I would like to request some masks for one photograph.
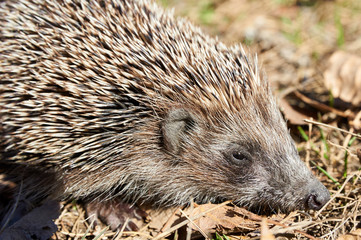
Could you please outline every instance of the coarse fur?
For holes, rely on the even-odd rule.
[[[248,56],[240,45],[227,47],[216,39],[209,37],[184,19],[177,19],[169,12],[146,0],[73,0],[27,0],[11,1],[1,2],[0,17],[0,162],[14,171],[23,172],[26,179],[38,179],[37,192],[45,195],[51,192],[53,197],[86,199],[122,197],[131,202],[150,202],[158,206],[184,205],[192,198],[198,202],[217,201],[231,199],[244,206],[262,209],[280,209],[286,211],[304,208],[310,191],[327,191],[300,160],[297,151],[273,97],[267,80],[257,67],[257,60]]]

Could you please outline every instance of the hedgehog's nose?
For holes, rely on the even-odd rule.
[[[328,190],[319,182],[317,181],[315,185],[317,185],[311,191],[306,198],[306,203],[305,201],[306,208],[310,209],[317,210],[321,209],[330,199],[330,195]]]

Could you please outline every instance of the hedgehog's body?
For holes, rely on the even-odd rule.
[[[242,205],[288,210],[307,207],[318,208],[328,200],[328,193],[299,159],[296,150],[269,89],[268,83],[259,74],[255,62],[250,62],[240,46],[228,48],[218,41],[206,36],[186,21],[175,19],[155,5],[146,1],[96,0],[85,1],[45,0],[22,0],[15,2],[1,2],[0,19],[0,118],[1,162],[10,168],[26,172],[33,171],[41,172],[47,180],[38,187],[48,193],[50,184],[56,197],[90,198],[122,196],[131,201],[149,201],[160,206],[184,204],[192,197],[199,202],[233,199]],[[50,179],[56,183],[45,183]]]

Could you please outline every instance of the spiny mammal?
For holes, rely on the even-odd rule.
[[[242,206],[258,209],[279,209],[285,211],[297,209],[320,209],[329,199],[329,192],[312,174],[300,159],[265,78],[258,69],[256,60],[252,60],[239,45],[227,47],[216,39],[209,37],[185,20],[175,18],[155,4],[145,0],[73,0],[27,0],[1,2],[0,19],[0,121],[1,164],[18,173],[23,172],[23,181],[37,179],[36,190],[39,196],[48,195],[54,198],[102,199],[120,197],[130,202],[149,202],[158,206],[183,205],[192,198],[197,202],[215,202],[230,198]]]

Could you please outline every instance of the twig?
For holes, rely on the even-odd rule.
[[[310,168],[310,157],[311,145],[310,140],[311,142],[312,125],[313,126],[310,122],[309,125],[309,131],[308,140],[306,144],[306,150],[307,148],[305,161],[307,166],[308,167]]]
[[[357,155],[352,152],[350,151],[352,150],[347,147],[344,147],[336,143],[331,142],[333,141],[327,140],[328,143],[333,146],[337,148],[343,149],[343,150],[347,151],[350,156],[357,157]]]
[[[188,224],[187,229],[187,233],[186,240],[191,240],[192,230],[192,228],[190,224]],[[194,202],[192,196],[190,199],[190,215],[193,215],[194,207]],[[182,212],[181,213],[185,215],[181,209],[178,209]],[[185,217],[188,218],[188,216]],[[202,232],[201,230],[200,232]]]
[[[243,209],[241,210],[244,212],[244,216],[246,216],[251,220],[260,222],[262,221],[262,217],[253,213],[248,211],[249,210]],[[292,228],[292,226],[288,226],[284,224],[273,220],[269,219],[266,221],[270,224],[276,225],[280,226],[284,228]],[[293,231],[296,232],[304,236],[313,240],[319,240],[321,239],[312,236],[303,231],[294,229],[296,230]]]
[[[303,120],[308,123],[310,123],[321,126],[329,128],[340,131],[345,133],[350,134],[353,136],[355,136],[359,138],[361,138],[361,135],[359,134],[349,132],[351,131],[344,130],[340,128],[336,127],[330,125],[315,121],[308,119]]]
[[[191,223],[196,227],[203,236],[205,239],[209,239],[209,238],[201,228],[195,223],[194,222],[194,221],[189,218],[185,212],[180,209],[180,211],[190,222]]]
[[[122,239],[121,238],[124,232],[125,228],[127,225],[129,221],[129,217],[128,219],[127,217],[118,235],[115,239],[116,240]]]
[[[168,226],[173,222],[170,220],[173,220],[174,216],[178,213],[180,209],[178,207],[169,218],[160,231],[161,232],[163,232],[166,228],[167,230]]]
[[[343,189],[350,180],[351,179],[356,175],[361,173],[361,171],[357,171],[352,173],[346,178],[346,179],[344,183],[343,183],[341,187],[336,193],[332,195],[331,199],[318,211],[317,212],[315,215],[316,219],[322,211],[332,202]]]
[[[319,102],[312,99],[302,94],[298,91],[294,91],[294,94],[300,99],[306,103],[322,111],[327,112],[332,112],[339,116],[347,118],[348,117],[352,116],[353,113],[347,113],[334,108]]]

